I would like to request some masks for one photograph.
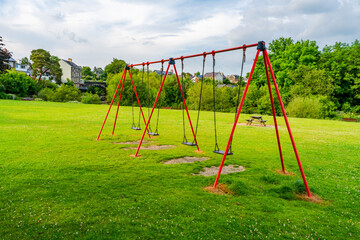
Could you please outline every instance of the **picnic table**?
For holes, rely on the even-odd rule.
[[[263,120],[262,116],[250,116],[250,119],[246,119],[247,123],[247,125],[250,125],[255,121],[259,122],[261,126],[266,126],[266,124],[265,124],[267,120]]]

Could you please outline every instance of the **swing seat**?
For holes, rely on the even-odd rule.
[[[149,132],[146,134],[154,136],[158,136],[160,134],[156,132]]]
[[[141,130],[141,128],[137,127],[131,127],[131,129],[136,130]]]
[[[182,144],[189,146],[197,146],[197,144],[192,142],[182,142]]]
[[[221,150],[216,150],[212,152],[223,155],[225,154],[225,152]],[[225,155],[233,155],[233,153],[231,152],[229,152]]]

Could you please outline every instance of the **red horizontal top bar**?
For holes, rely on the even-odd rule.
[[[216,50],[214,50],[210,52],[205,52],[198,54],[183,56],[175,58],[172,59],[175,60],[179,60],[183,59],[196,57],[219,53],[231,51],[242,49],[251,48],[249,47],[254,47],[258,46],[258,43],[254,43],[256,44],[244,45],[237,47],[220,50],[214,51]],[[130,67],[148,65],[158,63],[162,63],[167,62],[170,60],[168,59],[164,60],[163,58],[162,60],[150,62],[145,62],[137,64],[134,64],[126,65]]]

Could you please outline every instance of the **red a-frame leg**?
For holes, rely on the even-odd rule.
[[[275,78],[275,77],[266,48],[265,48],[263,52],[264,58],[266,61],[269,67],[272,79],[274,84],[278,99],[279,100],[282,111],[286,124],[287,128],[293,148],[298,164],[302,177],[307,193],[308,197],[311,197],[311,193],[308,186],[307,182],[298,153],[293,137],[288,120],[283,103],[281,97]]]
[[[311,195],[306,179],[301,163],[296,147],[291,131],[285,110],[280,94],[275,78],[270,61],[265,46],[262,47],[259,42],[258,50],[251,70],[247,84],[245,88],[243,96],[241,100],[232,130],[229,139],[225,152],[227,152],[229,149],[240,113],[252,77],[260,51],[263,51],[264,63],[268,81],[269,92],[272,100],[272,96],[271,89],[268,73],[267,66],[269,66],[270,71],[271,75],[275,88],[280,104],[284,117],[287,127],[294,151],[298,164],[303,180],[307,193],[308,197],[311,197]],[[224,163],[227,155],[225,154],[223,158],[215,181],[213,187],[216,188],[221,172]],[[279,149],[282,162],[283,170],[284,172],[284,168],[282,156],[279,135],[277,129],[277,136]],[[272,107],[274,119],[275,124],[277,125],[275,114],[275,109],[273,103],[273,99],[272,102]]]
[[[140,110],[143,118],[144,123],[146,124],[146,122],[141,106],[133,79],[130,71],[130,67],[126,66],[123,72],[122,76],[120,80],[109,107],[108,111],[104,120],[98,136],[97,139],[98,141],[99,139],[101,134],[104,126],[108,117],[110,111],[119,89],[121,84],[122,84],[121,92],[120,94],[119,101],[117,109],[116,116],[113,128],[113,130],[112,134],[114,134],[114,131],[118,113],[122,93],[125,80],[127,71],[129,72],[129,75],[132,82],[134,92],[135,92]],[[149,131],[147,128],[144,130]]]
[[[119,88],[123,80],[124,81],[125,81],[126,71],[126,69],[124,69],[123,73],[116,90],[114,94],[113,98],[110,104],[108,111],[104,120],[101,128],[97,138],[96,140],[99,140],[101,134],[106,121],[112,106]]]
[[[122,95],[124,85],[125,81],[125,79],[122,83],[122,85],[121,89],[118,103],[117,108],[116,114],[113,127],[112,135],[114,135],[114,133],[116,125],[118,114],[119,109]]]
[[[285,169],[282,152],[278,127],[277,123],[276,114],[273,98],[271,87],[270,79],[268,69],[267,62],[264,56],[263,55],[264,61],[265,71],[266,73],[268,86],[271,103],[272,109],[273,117],[276,133],[278,146],[281,163],[282,167],[282,170],[285,174]]]
[[[173,64],[176,75],[176,76],[180,90],[186,110],[189,121],[197,148],[199,151],[199,149],[196,138],[193,128],[189,113],[187,107],[185,100],[185,99],[182,88],[180,82],[175,65],[175,61],[174,60],[170,58],[168,66],[159,89],[158,93],[151,111],[147,122],[146,125],[146,130],[150,122],[159,97],[161,92],[171,64],[172,66]],[[145,131],[144,131],[141,138],[135,154],[134,156],[137,157],[145,135]]]

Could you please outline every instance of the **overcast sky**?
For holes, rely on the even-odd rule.
[[[261,40],[268,42],[280,37],[291,37],[295,40],[307,39],[315,40],[320,47],[333,44],[338,41],[351,43],[356,39],[360,39],[360,0],[244,0],[211,1],[199,0],[132,1],[100,0],[0,0],[0,33],[7,48],[12,52],[15,59],[29,56],[32,49],[42,48],[63,59],[72,58],[75,63],[81,66],[99,67],[103,68],[115,58],[122,59],[129,63],[138,63],[226,48],[255,43]],[[230,53],[217,54],[216,69],[227,74],[239,73],[242,51]],[[185,61],[185,71],[192,72],[201,69],[201,58]],[[249,50],[247,52],[247,72],[256,52]],[[211,63],[209,57],[206,62]],[[153,65],[152,69],[159,68]],[[207,64],[207,70],[211,70]]]

